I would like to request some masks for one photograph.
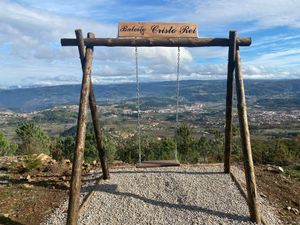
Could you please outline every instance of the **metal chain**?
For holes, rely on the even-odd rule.
[[[137,111],[138,115],[137,121],[138,139],[138,147],[139,163],[141,163],[141,134],[140,117],[140,86],[139,81],[138,64],[138,49],[139,48],[135,47],[135,56],[136,68],[135,66],[136,74],[136,84],[137,102]]]
[[[175,160],[178,160],[178,137],[179,121],[179,92],[180,88],[179,84],[180,66],[180,47],[178,47],[177,56],[177,69],[176,73],[177,77],[177,82],[176,99],[176,141],[175,156]]]

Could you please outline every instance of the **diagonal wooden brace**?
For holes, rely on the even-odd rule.
[[[93,85],[91,79],[89,98],[89,103],[92,117],[94,130],[96,138],[97,147],[100,161],[103,174],[103,179],[109,179],[109,171],[106,163],[105,156],[105,149],[103,144],[103,140],[98,117],[98,114],[96,102],[96,98],[94,94]],[[78,41],[78,47],[81,63],[82,69],[84,72],[85,60],[85,51],[83,37],[82,32],[80,29],[76,30],[75,31],[76,37]],[[94,38],[94,34],[90,33],[88,34],[91,35],[87,38]]]
[[[76,225],[77,223],[80,198],[81,180],[82,169],[82,165],[84,153],[85,142],[86,132],[87,112],[89,97],[91,81],[91,75],[93,56],[93,47],[87,47],[85,55],[85,61],[83,73],[81,93],[80,100],[78,118],[77,125],[76,146],[74,154],[72,170],[72,175],[70,188],[69,203],[68,210],[67,225]]]

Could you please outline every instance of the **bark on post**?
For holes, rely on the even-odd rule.
[[[108,179],[109,177],[109,171],[106,163],[105,154],[105,150],[103,145],[101,129],[100,128],[100,123],[99,123],[97,107],[96,102],[96,97],[95,97],[92,83],[91,79],[89,98],[89,103],[92,117],[94,130],[96,139],[97,147],[100,161],[103,174],[103,179]],[[84,41],[83,37],[82,32],[81,30],[75,30],[76,37],[78,41],[78,47],[81,63],[82,69],[84,72],[84,61],[85,56]],[[94,35],[90,33],[88,37],[89,38],[94,38]]]
[[[88,46],[86,49],[85,60],[85,64],[82,82],[81,94],[80,101],[78,117],[77,128],[76,146],[75,151],[73,162],[71,183],[70,190],[68,211],[67,224],[70,225],[77,225],[79,205],[81,184],[81,178],[82,166],[84,151],[86,131],[86,124],[87,116],[88,100],[90,91],[92,63],[93,57],[93,47]]]
[[[225,47],[229,46],[229,38],[143,38],[139,39],[135,38],[96,38],[94,39],[83,39],[86,46],[126,46],[131,47],[135,46],[140,47],[162,46],[169,47],[193,47],[216,46]],[[77,40],[75,39],[61,38],[61,46],[77,46]],[[247,46],[251,45],[251,38],[238,38],[237,41],[240,46]]]
[[[224,172],[226,173],[230,173],[230,160],[232,145],[232,107],[234,88],[233,90],[234,82],[234,78],[233,80],[234,74],[235,60],[236,44],[237,40],[236,31],[230,31],[229,34],[229,48],[228,57],[227,78],[227,85],[226,106],[226,116],[225,135],[225,139],[224,160]]]
[[[250,135],[249,131],[247,115],[245,94],[244,92],[244,88],[242,72],[240,61],[240,57],[239,46],[237,46],[236,49],[235,75],[236,84],[237,100],[237,104],[238,112],[240,127],[240,133],[242,141],[243,156],[244,162],[244,168],[245,172],[248,202],[250,214],[251,221],[258,223],[261,223],[260,206],[259,208],[258,198],[255,175],[252,154],[250,139]]]

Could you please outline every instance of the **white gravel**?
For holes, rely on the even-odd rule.
[[[97,187],[94,195],[86,208],[80,216],[79,220],[79,224],[111,224],[115,225],[132,224],[146,225],[153,224],[203,224],[207,225],[244,224],[254,224],[250,222],[247,203],[228,174],[223,174],[223,167],[179,167],[175,168],[158,168],[140,169],[132,168],[111,170],[111,179],[107,181],[102,181]],[[60,208],[54,211],[52,215],[48,218],[45,224],[66,224],[67,201]],[[87,194],[88,187],[84,187],[82,192]]]

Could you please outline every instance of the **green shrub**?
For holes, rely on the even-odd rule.
[[[300,181],[300,164],[296,164],[291,166],[285,167],[285,169],[287,174],[291,176],[291,177]]]
[[[37,159],[33,157],[29,157],[29,158],[25,160],[25,167],[27,171],[31,171],[31,170],[39,168],[42,164],[41,160]]]
[[[5,136],[3,132],[0,129],[0,156],[10,156],[15,155],[17,149],[17,145],[15,144],[10,144],[8,140]]]
[[[32,122],[25,122],[16,129],[17,137],[18,138],[20,142],[18,152],[19,154],[23,154],[27,155],[44,153],[46,154],[50,154],[51,139],[50,138],[39,126]]]

